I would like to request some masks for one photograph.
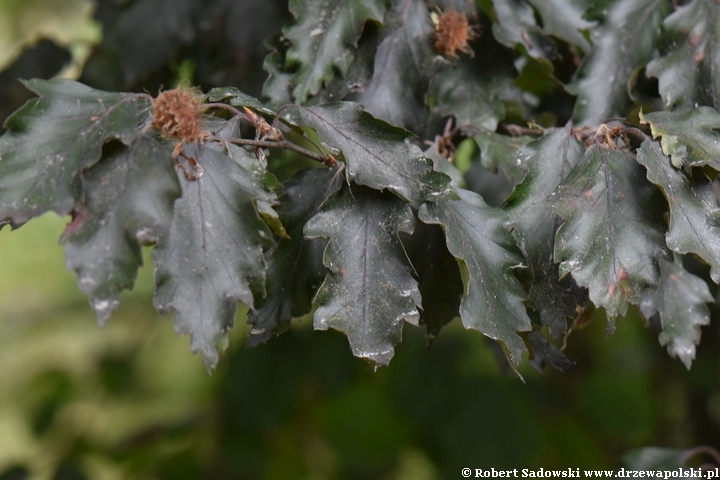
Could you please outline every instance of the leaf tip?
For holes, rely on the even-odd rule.
[[[111,315],[112,311],[118,308],[120,302],[116,299],[110,298],[93,298],[91,301],[91,306],[96,314],[98,324],[102,329]]]
[[[273,333],[272,329],[268,329],[263,327],[253,326],[249,331],[246,339],[245,348],[253,348],[259,345],[267,342],[271,337]]]

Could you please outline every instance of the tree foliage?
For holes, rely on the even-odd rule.
[[[121,291],[133,288],[143,245],[154,245],[155,306],[162,316],[172,312],[178,333],[192,335],[191,348],[213,369],[240,302],[249,307],[249,347],[269,340],[297,317],[312,313],[316,329],[334,328],[347,334],[353,354],[387,366],[406,323],[423,324],[432,339],[453,318],[499,342],[513,369],[528,350],[534,365],[570,366],[558,348],[590,308],[603,307],[611,326],[633,306],[661,320],[660,342],[690,367],[720,274],[720,218],[712,183],[720,169],[716,76],[719,3],[705,0],[674,4],[665,0],[564,1],[498,0],[480,2],[403,0],[289,1],[290,21],[267,44],[263,100],[214,81],[201,81],[215,88],[203,93],[197,88],[161,113],[158,100],[146,93],[110,93],[64,79],[26,81],[35,96],[7,119],[0,143],[0,224],[16,228],[48,211],[73,216],[63,234],[68,264],[102,324],[118,304]],[[147,78],[182,47],[208,32],[203,25],[243,16],[244,3],[219,1],[205,11],[203,2],[147,0],[123,8],[105,5],[99,12],[108,33],[86,67],[83,79],[92,84],[100,67],[117,58],[121,90]],[[230,28],[221,31],[223,41],[245,49],[249,39]],[[479,147],[481,160],[473,164],[456,147]],[[710,271],[684,265],[690,254],[710,266]],[[270,2],[259,14],[276,20],[283,17]],[[153,17],[161,22],[138,30]]]

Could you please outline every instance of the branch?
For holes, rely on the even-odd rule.
[[[203,109],[210,108],[219,108],[224,109],[229,111],[235,115],[247,121],[250,121],[249,116],[238,109],[230,105],[223,103],[206,103],[199,106]]]
[[[277,141],[254,140],[250,139],[234,138],[236,139],[223,139],[226,141],[238,145],[245,145],[268,148],[283,148],[294,151],[319,162],[329,167],[333,167],[337,163],[334,157],[330,154],[324,155],[311,151],[285,140]]]

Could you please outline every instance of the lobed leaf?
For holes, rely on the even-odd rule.
[[[492,27],[493,34],[499,43],[511,48],[521,45],[526,52],[533,58],[545,58],[553,60],[559,56],[554,42],[544,34],[541,28],[536,24],[534,8],[524,0],[493,0],[493,5],[497,20]]]
[[[323,86],[318,93],[306,101],[303,105],[319,105],[330,102],[345,100],[356,100],[360,97],[371,80],[377,49],[382,39],[381,33],[384,29],[376,28],[375,24],[367,25],[353,53],[353,60],[343,75],[335,75],[331,82]],[[388,19],[387,14],[383,23]]]
[[[481,164],[487,169],[495,172],[499,169],[503,171],[513,182],[518,183],[526,176],[528,168],[526,164],[531,153],[521,148],[533,140],[533,137],[523,136],[517,137],[498,134],[494,132],[486,130],[482,130],[474,132],[473,139],[481,152]]]
[[[336,69],[344,76],[352,62],[355,49],[362,33],[366,21],[382,22],[386,8],[387,0],[370,0],[347,2],[340,0],[325,0],[321,2],[312,2],[291,0],[289,6],[290,11],[295,16],[297,23],[285,29],[284,34],[293,44],[286,53],[286,66],[299,65],[298,71],[292,76],[293,95],[297,103],[304,103],[308,97],[317,94],[323,84],[327,84],[333,79]]]
[[[409,206],[396,197],[359,186],[354,186],[351,193],[347,191],[328,202],[326,206],[306,224],[304,231],[308,238],[326,237],[330,239],[324,254],[324,265],[330,269],[314,300],[317,309],[314,314],[314,327],[320,330],[334,328],[347,334],[354,355],[368,359],[379,365],[387,365],[394,354],[394,346],[401,338],[402,320],[418,325],[421,297],[417,282],[412,275],[412,270],[398,236],[399,232],[413,233],[415,219]]]
[[[561,372],[566,372],[576,364],[566,357],[562,351],[550,342],[540,330],[535,330],[527,335],[528,341],[530,345],[532,353],[532,357],[529,362],[537,371],[542,372],[545,366],[547,365]]]
[[[663,21],[663,25],[670,48],[666,51],[664,56],[655,59],[647,64],[646,75],[658,78],[660,92],[665,108],[669,110],[687,111],[700,105],[707,105],[720,109],[720,31],[720,4],[711,0],[694,0],[680,7]]]
[[[267,77],[263,85],[263,96],[268,99],[268,104],[273,108],[278,109],[285,105],[293,103],[292,94],[290,84],[293,73],[284,67],[284,57],[286,50],[285,46],[276,36],[265,41],[265,47],[272,51],[265,58],[263,65],[263,69],[267,73]]]
[[[426,149],[423,154],[427,159],[431,160],[435,171],[441,172],[450,177],[450,185],[453,187],[459,187],[465,183],[465,179],[462,172],[451,162],[444,155],[439,152],[437,143],[434,143]]]
[[[195,157],[204,170],[204,175],[196,181],[187,180],[182,172],[178,173],[183,196],[175,202],[173,218],[168,235],[160,238],[153,254],[156,273],[156,293],[154,303],[161,315],[175,312],[175,328],[181,335],[192,334],[191,350],[201,352],[209,369],[216,365],[218,358],[216,347],[223,342],[226,334],[233,325],[238,300],[253,308],[255,294],[261,297],[264,292],[265,264],[262,248],[271,244],[271,231],[259,216],[255,206],[256,201],[274,202],[274,195],[265,188],[255,169],[263,171],[256,159],[244,150],[226,143],[227,155],[212,144],[190,147],[186,153]]]
[[[308,220],[316,214],[328,199],[343,186],[340,167],[331,169],[310,168],[302,171],[287,181],[284,186],[281,206],[278,213],[287,230],[289,238],[281,240],[265,254],[267,266],[267,295],[249,315],[248,323],[253,325],[248,335],[246,347],[252,347],[269,339],[273,333],[280,332],[288,326],[292,318],[301,316],[309,312],[311,308],[312,298],[327,273],[322,261],[322,256],[327,242],[323,239],[309,239],[304,237],[303,229]]]
[[[577,283],[589,289],[590,298],[597,306],[604,306],[611,322],[617,315],[624,315],[629,304],[638,304],[644,289],[657,287],[660,274],[658,260],[667,256],[664,242],[665,224],[663,219],[664,205],[660,192],[646,180],[644,170],[630,155],[595,144],[590,147],[576,166],[548,200],[554,211],[566,220],[556,234],[554,250],[555,261],[560,261],[559,273],[562,277],[570,273]]]
[[[695,253],[711,265],[711,277],[716,283],[720,283],[720,210],[717,205],[715,193],[712,184],[701,171],[693,178],[682,170],[673,168],[669,159],[655,142],[645,140],[637,153],[638,162],[647,167],[647,179],[661,188],[669,205],[669,227],[666,237],[667,246],[676,253]]]
[[[676,255],[673,263],[663,260],[660,264],[662,272],[657,291],[648,290],[645,294],[640,308],[647,319],[658,312],[662,325],[662,331],[659,336],[660,345],[667,346],[669,354],[680,359],[689,371],[696,352],[696,345],[700,343],[701,331],[700,327],[710,323],[710,313],[707,302],[715,302],[706,283],[703,279],[692,274],[683,267],[682,257]]]
[[[505,108],[497,92],[487,79],[483,84],[476,74],[463,67],[455,68],[445,65],[439,69],[434,78],[432,92],[435,103],[433,112],[441,116],[454,116],[457,125],[477,127],[491,131],[496,129],[499,121],[505,117]]]
[[[442,327],[459,315],[460,302],[463,295],[463,283],[456,259],[448,250],[445,240],[445,234],[440,226],[427,224],[419,221],[411,237],[404,239],[403,243],[416,273],[423,301],[420,313],[420,324],[426,326],[427,336],[430,341],[437,337]]]
[[[591,45],[582,32],[594,27],[594,23],[584,18],[584,14],[590,4],[589,0],[528,0],[531,5],[536,8],[542,20],[543,32],[547,35],[551,35],[563,40],[568,43],[578,46],[582,51],[586,53],[590,51]]]
[[[419,210],[419,219],[425,223],[441,225],[445,233],[448,250],[455,257],[460,268],[464,289],[460,307],[460,316],[465,327],[474,329],[502,343],[512,367],[519,363],[522,352],[527,350],[517,331],[531,331],[531,324],[523,303],[526,296],[521,284],[514,276],[512,270],[523,265],[523,259],[508,231],[504,227],[507,218],[502,210],[487,206],[481,196],[466,190],[458,190],[459,199],[442,198],[433,203],[426,203]]]
[[[315,107],[297,107],[300,115],[305,124],[316,130],[322,143],[342,151],[347,164],[346,173],[349,180],[378,190],[388,189],[402,198],[416,208],[425,201],[434,199],[451,192],[450,179],[447,175],[433,170],[432,162],[424,157],[420,149],[406,140],[411,134],[407,131],[390,125],[363,112],[360,105],[346,102],[338,102]]]
[[[566,88],[578,97],[574,108],[573,117],[577,125],[597,126],[611,118],[623,114],[628,103],[627,84],[634,70],[644,65],[651,59],[661,27],[661,22],[670,10],[670,6],[667,0],[611,0],[597,5],[591,17],[601,21],[596,27],[590,30],[590,39],[593,43],[593,49],[584,59],[578,71],[576,80]]]
[[[701,107],[684,113],[678,112],[656,112],[645,114],[640,113],[640,121],[650,125],[653,138],[660,138],[663,152],[671,157],[672,163],[677,169],[683,166],[698,166],[709,165],[716,169],[720,169],[720,134],[716,131],[720,126],[720,114],[710,107]]]
[[[38,98],[32,99],[6,121],[6,126],[10,131],[0,138],[0,228],[7,223],[16,228],[33,218],[51,210],[62,216],[67,215],[81,195],[82,187],[79,176],[83,169],[90,167],[100,159],[103,144],[110,139],[118,139],[128,145],[138,136],[142,109],[148,102],[134,94],[101,92],[67,79],[41,80],[36,79],[25,82],[26,87],[38,94]]]
[[[175,199],[180,196],[180,188],[175,175],[170,150],[164,145],[147,137],[140,137],[127,148],[123,148],[109,155],[83,174],[85,194],[73,211],[73,221],[67,226],[63,236],[68,269],[76,271],[80,290],[87,295],[101,325],[105,323],[119,303],[122,290],[133,288],[138,269],[142,264],[141,246],[153,243],[168,232]]]
[[[235,87],[223,87],[221,88],[214,88],[209,91],[206,96],[208,102],[226,102],[235,107],[248,107],[268,117],[274,117],[277,113],[266,106],[254,97],[244,93]]]
[[[546,200],[574,167],[585,152],[582,145],[573,135],[569,126],[551,132],[519,149],[518,155],[528,159],[525,163],[529,171],[522,182],[516,186],[506,203],[506,212],[509,218],[507,225],[527,261],[534,280],[530,288],[529,297],[535,307],[539,312],[542,323],[547,326],[552,336],[558,338],[565,333],[567,326],[565,317],[574,315],[575,307],[575,300],[567,284],[559,281],[558,267],[553,258],[555,233],[559,225],[555,212],[548,208]]]
[[[384,37],[375,54],[373,76],[365,88],[359,100],[371,114],[392,124],[409,128],[416,132],[420,132],[424,129],[426,116],[425,99],[436,64],[432,61],[436,54],[431,47],[431,36],[433,29],[426,3],[422,0],[395,0],[395,10],[389,11],[386,26],[381,33]]]

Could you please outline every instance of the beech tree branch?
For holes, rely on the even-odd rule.
[[[246,145],[267,148],[282,148],[294,151],[330,167],[334,166],[337,162],[333,156],[329,154],[325,155],[314,152],[299,146],[286,140],[274,141],[234,138],[236,139],[225,139],[225,141],[238,145]]]

